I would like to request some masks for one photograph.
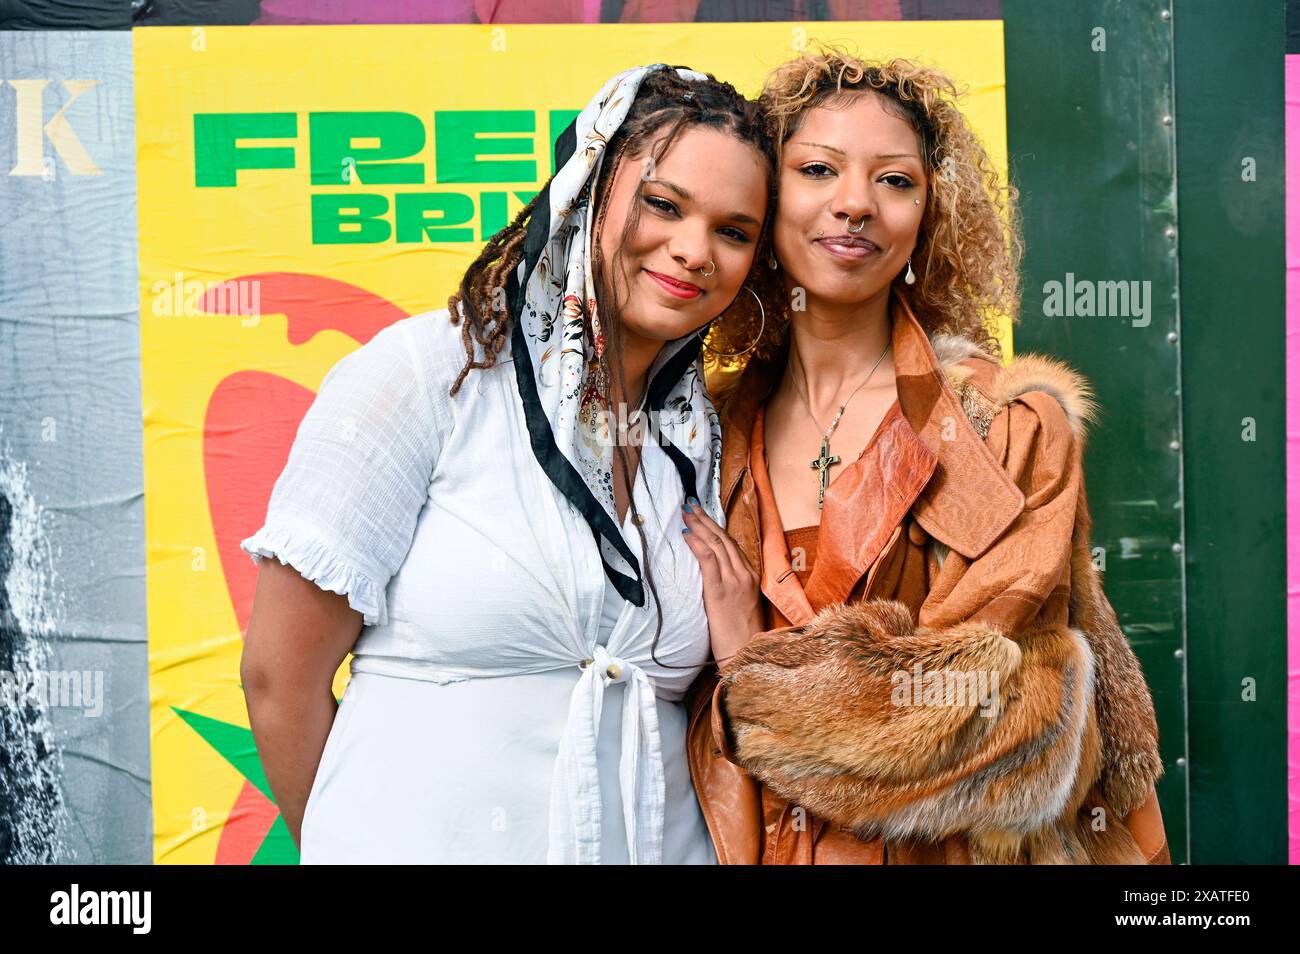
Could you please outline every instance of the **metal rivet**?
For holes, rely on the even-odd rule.
[[[1173,117],[1167,114],[1162,117],[1162,123],[1165,125],[1171,125],[1173,121]]]
[[[1179,757],[1176,761],[1176,765],[1180,767],[1184,767],[1187,765],[1187,761],[1185,757]]]
[[[1176,332],[1172,332],[1167,333],[1167,340],[1171,343],[1176,342],[1178,337]]]
[[[1167,238],[1172,239],[1176,237],[1176,229],[1171,226],[1166,228],[1165,233],[1164,233]]]
[[[1171,11],[1167,9],[1161,11],[1161,16],[1162,20],[1169,21],[1171,18]]]
[[[621,670],[619,666],[615,664],[611,664],[607,667],[606,674],[611,679],[618,679],[621,675]]]
[[[1183,548],[1180,542],[1173,543],[1171,548],[1173,553],[1181,553]]]
[[[1177,648],[1174,652],[1174,656],[1179,659],[1183,658],[1185,654],[1183,648]]]
[[[1180,442],[1178,440],[1174,440],[1170,442],[1170,449],[1175,452],[1180,450],[1181,446]]]

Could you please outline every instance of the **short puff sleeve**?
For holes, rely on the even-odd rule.
[[[419,515],[427,499],[432,475],[447,427],[447,409],[439,401],[413,338],[419,326],[409,317],[386,327],[367,343],[338,361],[326,374],[316,398],[301,421],[286,464],[273,488],[264,525],[239,545],[256,562],[273,555],[324,590],[346,595],[350,606],[362,614],[365,625],[387,625],[386,586],[405,560]]]

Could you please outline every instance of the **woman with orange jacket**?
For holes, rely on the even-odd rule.
[[[1005,365],[985,317],[1018,310],[1020,242],[1014,200],[956,106],[950,79],[904,60],[869,65],[833,48],[800,56],[773,72],[761,97],[778,145],[779,201],[771,266],[786,294],[713,329],[715,351],[743,354],[744,364],[715,374],[712,394],[722,422],[724,530],[696,507],[685,515],[688,542],[699,561],[715,659],[691,688],[688,744],[693,780],[720,862],[737,863],[1169,863],[1154,783],[1162,773],[1151,694],[1093,567],[1081,451],[1095,406],[1083,377],[1060,362],[1027,354]]]

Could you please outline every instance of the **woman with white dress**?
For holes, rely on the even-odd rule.
[[[758,309],[773,275],[765,267],[774,184],[773,147],[756,106],[713,76],[659,64],[624,71],[608,81],[556,143],[556,175],[470,266],[448,307],[398,321],[332,367],[300,427],[260,529],[240,544],[261,567],[240,669],[251,725],[270,786],[305,863],[716,863],[716,856],[693,791],[685,754],[684,692],[712,655],[699,564],[685,542],[682,504],[689,499],[719,522],[720,429],[703,381],[702,335],[724,309]],[[340,705],[332,698],[331,678],[350,650],[352,674]]]

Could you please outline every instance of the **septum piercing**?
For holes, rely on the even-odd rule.
[[[851,216],[847,213],[845,213],[847,231],[853,234],[859,234],[865,227],[866,216],[864,214],[862,224],[855,230],[851,225]],[[920,205],[922,201],[918,198],[914,198],[914,204]],[[821,235],[822,231],[819,231],[819,235]]]

